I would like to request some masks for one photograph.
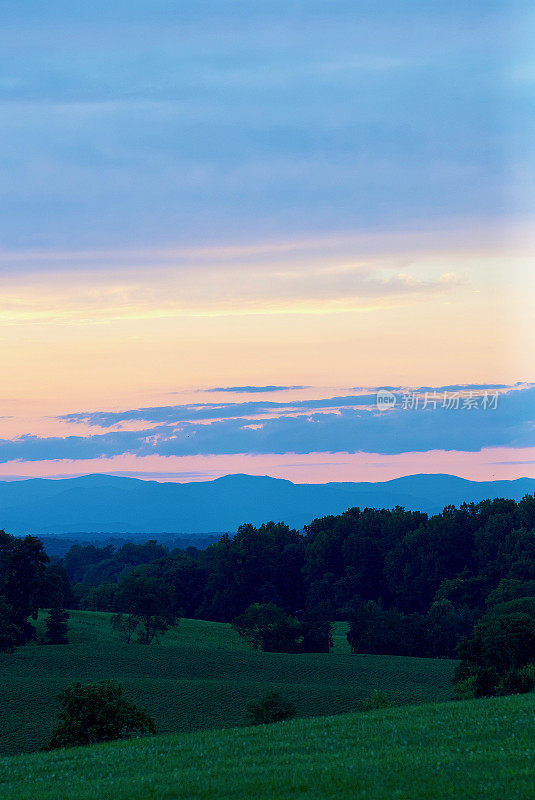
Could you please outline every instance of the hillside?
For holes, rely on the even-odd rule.
[[[59,480],[33,479],[0,483],[0,525],[11,533],[56,534],[73,532],[114,534],[211,533],[218,531],[235,531],[242,522],[257,524],[269,519],[282,520],[293,527],[300,528],[315,517],[340,513],[352,506],[386,508],[402,505],[408,509],[436,513],[446,505],[498,497],[521,499],[525,494],[535,492],[535,479],[524,478],[512,481],[476,482],[449,475],[413,475],[379,483],[295,484],[287,480],[247,475],[230,475],[211,481],[184,483],[168,483],[102,475],[89,475],[84,477]]]
[[[71,612],[71,643],[67,645],[45,646],[30,644],[10,654],[0,654],[0,753],[14,753],[40,748],[48,741],[58,708],[55,695],[75,680],[86,682],[114,678],[123,683],[129,697],[147,708],[154,717],[160,733],[183,732],[216,727],[240,726],[248,723],[247,705],[274,688],[295,702],[300,716],[341,713],[357,709],[359,700],[368,697],[374,689],[386,690],[395,702],[402,703],[450,699],[454,661],[382,656],[350,656],[345,638],[346,625],[338,622],[333,654],[295,655],[252,651],[232,630],[230,625],[196,620],[181,620],[177,629],[165,635],[159,645],[123,644],[111,629],[108,613]]]
[[[529,800],[533,797],[535,720],[535,696],[523,695],[466,702],[403,707],[372,712],[301,720],[254,728],[151,738],[0,760],[0,793],[4,800],[144,800],[150,797],[166,800],[205,798],[254,798],[260,800],[277,797],[316,800],[365,800],[438,800],[461,797],[465,800]]]

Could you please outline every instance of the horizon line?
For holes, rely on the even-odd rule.
[[[31,481],[54,481],[58,482],[86,478],[114,478],[159,483],[186,485],[197,483],[212,483],[223,479],[241,477],[257,479],[269,478],[274,481],[289,483],[296,486],[310,486],[335,484],[339,485],[350,484],[358,485],[367,484],[373,485],[390,483],[408,478],[425,477],[438,477],[455,478],[464,482],[473,483],[511,483],[526,480],[535,481],[535,478],[526,475],[515,478],[501,478],[482,480],[467,478],[453,473],[437,472],[429,472],[409,473],[385,480],[341,481],[319,481],[299,482],[267,474],[255,474],[242,472],[228,473],[214,477],[205,477],[187,480],[172,479],[164,473],[94,472],[90,473],[66,474],[43,476],[0,476],[0,483],[15,483]]]

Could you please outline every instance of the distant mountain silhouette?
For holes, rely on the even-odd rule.
[[[435,513],[447,505],[498,497],[521,499],[526,493],[535,493],[535,479],[524,478],[508,481],[476,482],[445,474],[424,474],[408,476],[384,482],[295,484],[287,480],[238,474],[204,482],[180,483],[147,481],[134,478],[96,475],[58,480],[40,479],[0,482],[0,527],[17,534],[29,533],[38,534],[94,533],[111,534],[211,533],[215,531],[234,531],[243,521],[258,524],[267,520],[284,521],[298,529],[316,517],[339,513],[353,506],[393,507],[399,505],[409,509]]]

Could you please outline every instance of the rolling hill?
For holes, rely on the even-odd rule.
[[[184,619],[163,637],[160,645],[124,644],[110,627],[110,614],[72,610],[70,640],[68,645],[44,646],[34,643],[0,655],[0,754],[11,754],[41,748],[47,743],[58,711],[57,693],[72,683],[114,679],[123,683],[128,696],[151,713],[160,733],[183,732],[248,724],[247,706],[275,688],[295,703],[300,716],[340,713],[357,709],[361,700],[368,698],[375,689],[386,691],[395,703],[409,703],[450,699],[455,662],[450,660],[350,654],[345,634],[348,625],[337,622],[334,653],[300,655],[256,652],[241,640],[228,624]]]
[[[271,800],[278,797],[305,800],[393,800],[445,800],[452,797],[467,800],[531,800],[533,796],[535,717],[535,698],[533,694],[442,704],[433,704],[380,710],[374,712],[295,720],[266,726],[170,736],[162,736],[0,759],[0,792],[3,800],[132,800],[192,800],[211,797],[220,800]]]
[[[194,534],[233,531],[243,522],[258,524],[269,519],[286,522],[293,527],[300,528],[315,517],[340,513],[352,506],[394,507],[399,504],[409,509],[436,513],[446,505],[498,497],[521,499],[525,494],[535,492],[535,479],[522,478],[510,481],[475,482],[449,475],[424,474],[408,476],[385,482],[295,484],[287,480],[259,476],[231,475],[210,481],[185,483],[159,482],[103,475],[91,475],[61,480],[39,479],[0,482],[0,525],[10,533],[57,534],[77,533],[134,534],[152,535],[166,533]]]

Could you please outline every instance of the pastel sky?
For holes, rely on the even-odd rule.
[[[297,481],[380,480],[415,472],[447,472],[477,479],[535,476],[534,167],[535,13],[530,2],[494,0],[202,0],[3,1],[0,37],[0,478],[108,472],[174,480],[197,480],[234,472],[275,475]],[[378,411],[376,392],[394,386],[395,407]],[[444,392],[459,393],[459,409],[443,407]],[[419,408],[406,408],[408,395],[418,397]],[[428,401],[432,391],[441,396],[436,408]]]

